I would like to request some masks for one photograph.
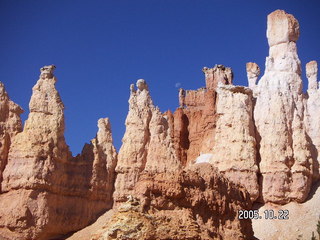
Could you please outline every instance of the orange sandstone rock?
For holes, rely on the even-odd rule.
[[[8,163],[3,173],[2,190],[0,197],[0,238],[5,237],[12,239],[33,239],[42,240],[60,236],[84,227],[97,218],[99,214],[112,206],[112,197],[114,172],[116,157],[116,153],[112,143],[109,123],[107,119],[101,119],[98,124],[99,130],[97,136],[90,145],[85,146],[82,154],[73,159],[64,138],[64,123],[63,104],[55,87],[56,79],[53,73],[55,67],[51,65],[42,68],[40,78],[33,88],[33,93],[29,104],[30,113],[22,132],[17,134],[13,139],[8,156]]]
[[[216,239],[251,239],[253,235],[251,220],[238,220],[237,217],[239,209],[250,209],[251,203],[248,193],[242,188],[231,183],[217,173],[217,172],[209,163],[203,163],[191,167],[185,170],[181,170],[174,173],[165,172],[156,174],[152,174],[147,172],[142,172],[133,192],[133,196],[129,196],[128,201],[120,206],[115,214],[105,225],[101,230],[92,237],[92,240],[123,239]]]
[[[5,89],[4,85],[0,81],[0,194],[1,191],[2,174],[7,163],[7,159],[12,139],[16,134],[22,131],[22,124],[20,116],[23,112],[22,108],[18,105],[9,99],[9,97]]]

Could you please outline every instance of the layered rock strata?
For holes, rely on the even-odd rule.
[[[253,201],[257,199],[259,195],[258,176],[258,167],[256,159],[257,154],[256,147],[256,140],[253,117],[253,111],[252,92],[250,88],[239,86],[219,84],[217,89],[216,122],[214,145],[209,163],[218,168],[227,178],[233,182],[241,184],[246,187]]]
[[[33,93],[29,105],[30,113],[22,132],[16,135],[12,142],[8,156],[8,162],[3,174],[2,189],[0,196],[0,236],[12,239],[48,239],[81,229],[92,221],[96,219],[97,215],[112,207],[113,174],[116,161],[116,153],[112,143],[109,123],[107,119],[98,120],[99,131],[92,143],[85,146],[81,156],[72,157],[64,138],[64,123],[63,104],[55,87],[56,79],[53,73],[55,67],[51,65],[41,68],[40,78],[33,88]]]
[[[312,171],[314,162],[311,155],[310,142],[307,136],[304,124],[304,112],[300,61],[297,54],[296,42],[299,36],[299,26],[298,21],[291,15],[279,10],[278,10],[268,15],[267,39],[270,47],[269,51],[269,55],[266,60],[266,69],[255,90],[256,97],[256,103],[254,111],[254,116],[258,137],[260,161],[261,183],[263,201],[279,203],[282,204],[291,201],[303,202],[306,198],[309,192],[312,180]]]
[[[133,196],[129,196],[128,201],[119,207],[117,212],[114,215],[105,225],[101,231],[91,238],[95,240],[118,239],[239,239],[253,239],[253,233],[250,220],[238,220],[238,209],[251,209],[251,203],[248,192],[239,186],[230,183],[224,178],[208,163],[204,163],[195,165],[187,169],[178,171],[174,173],[162,173],[154,174],[146,172],[142,173],[133,191]]]
[[[122,141],[123,143],[119,151],[118,162],[116,169],[117,176],[115,186],[114,198],[116,203],[126,201],[127,197],[132,191],[139,177],[140,173],[144,170],[155,172],[170,171],[175,171],[180,168],[180,163],[174,148],[173,132],[169,124],[168,116],[162,114],[157,107],[154,106],[145,80],[139,79],[136,84],[137,88],[135,90],[133,83],[130,88],[129,111],[126,120],[126,131]]]
[[[4,85],[0,81],[0,194],[1,191],[2,174],[6,166],[7,162],[8,155],[12,139],[16,134],[22,131],[22,124],[20,116],[23,112],[22,108],[18,105],[9,99],[9,97],[5,89]]]

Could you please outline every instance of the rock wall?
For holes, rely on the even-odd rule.
[[[78,230],[86,226],[100,214],[112,206],[113,177],[116,158],[116,154],[112,141],[108,120],[99,120],[99,130],[97,136],[91,143],[85,146],[81,156],[72,157],[64,138],[64,123],[63,104],[55,87],[56,79],[53,73],[55,67],[51,65],[42,68],[40,78],[33,88],[33,93],[29,105],[30,113],[22,132],[17,134],[13,139],[8,156],[8,163],[3,173],[2,190],[0,197],[0,237],[7,237],[11,239],[47,239]]]
[[[2,174],[6,166],[7,162],[8,155],[12,139],[16,134],[22,131],[22,124],[20,116],[23,112],[22,108],[18,105],[9,99],[9,97],[5,89],[4,85],[0,81],[0,194],[1,191]]]
[[[260,160],[260,165],[262,192],[263,201],[268,201],[282,204],[291,201],[303,202],[308,195],[312,180],[312,171],[314,163],[311,154],[311,143],[306,133],[306,129],[304,125],[304,110],[300,61],[297,54],[296,42],[299,36],[299,26],[298,21],[291,15],[279,10],[278,10],[268,15],[268,20],[267,35],[270,48],[269,55],[266,59],[266,69],[255,90],[256,98],[254,113],[255,124],[257,129]]]

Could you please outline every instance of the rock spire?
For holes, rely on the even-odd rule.
[[[142,171],[162,172],[163,171],[175,171],[180,167],[180,163],[176,155],[174,148],[174,144],[171,127],[166,116],[161,113],[158,108],[154,106],[145,80],[139,79],[136,84],[137,89],[135,89],[133,83],[130,87],[129,110],[126,120],[126,131],[122,141],[123,143],[119,151],[118,162],[116,169],[117,175],[115,186],[114,198],[116,202],[122,202],[126,201],[127,197],[132,191]]]
[[[299,25],[296,19],[292,15],[288,14],[281,10],[278,10],[268,15],[268,22],[267,35],[269,46],[269,55],[266,59],[266,69],[255,90],[257,97],[254,112],[254,117],[259,141],[260,171],[262,175],[261,180],[263,201],[269,201],[277,203],[285,203],[291,201],[296,201],[301,202],[305,200],[309,192],[312,180],[312,171],[314,163],[311,155],[310,142],[307,136],[304,124],[304,110],[300,61],[297,54],[296,42],[299,36]]]
[[[6,166],[7,162],[8,155],[12,139],[16,134],[22,131],[22,124],[20,116],[23,112],[22,108],[18,105],[9,99],[9,97],[2,82],[0,82],[0,194],[1,191],[2,174]]]

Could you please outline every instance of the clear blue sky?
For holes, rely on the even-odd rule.
[[[147,80],[153,101],[163,111],[170,110],[174,111],[178,105],[178,89],[175,85],[179,82],[184,89],[195,89],[204,86],[204,78],[201,70],[203,66],[211,67],[217,63],[232,67],[235,76],[234,83],[247,86],[245,64],[249,61],[256,61],[264,71],[264,61],[268,53],[266,34],[266,15],[277,9],[282,9],[294,15],[300,21],[301,35],[297,45],[303,68],[303,77],[305,81],[305,64],[310,60],[320,61],[320,13],[320,1],[303,1],[299,0],[277,1],[247,1],[164,0],[72,1],[22,0],[18,1],[0,0],[0,79],[5,85],[11,99],[22,106],[25,112],[22,116],[24,121],[27,117],[31,90],[39,76],[39,68],[45,65],[55,64],[58,81],[56,86],[66,107],[65,111],[66,123],[66,139],[74,155],[80,152],[83,145],[95,136],[97,129],[97,120],[102,117],[110,117],[115,145],[119,150],[125,129],[124,124],[128,109],[129,85],[141,77]]]

